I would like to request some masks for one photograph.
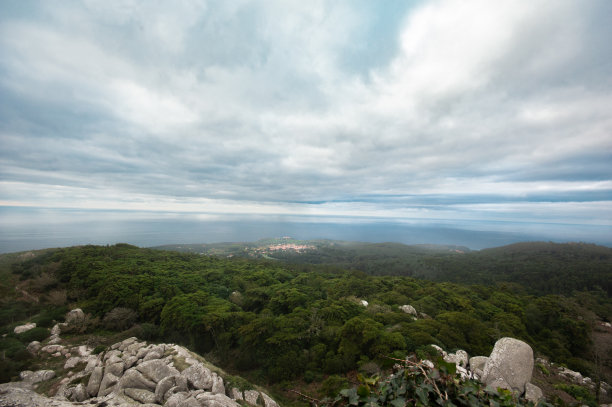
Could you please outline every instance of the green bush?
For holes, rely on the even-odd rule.
[[[331,375],[325,379],[321,384],[321,392],[325,395],[330,397],[335,395],[344,387],[348,386],[348,382],[346,378],[336,375]]]
[[[37,327],[17,335],[17,337],[22,343],[28,344],[33,341],[42,341],[49,337],[50,333],[48,328]]]
[[[93,349],[92,353],[95,354],[99,354],[105,351],[107,347],[103,345],[98,345]]]
[[[585,403],[591,407],[596,407],[597,403],[595,398],[593,394],[591,394],[589,390],[583,387],[577,385],[557,384],[554,387],[560,390],[562,390],[569,394],[577,400],[581,402]]]
[[[380,406],[401,407],[408,405],[425,406],[471,406],[475,407],[494,406],[504,407],[525,406],[534,406],[534,403],[518,397],[511,392],[503,389],[499,392],[490,388],[485,388],[483,384],[475,380],[468,380],[464,381],[456,374],[456,365],[444,362],[439,358],[434,369],[420,363],[407,362],[404,368],[383,380],[374,379],[357,376],[361,383],[357,388],[342,389],[334,399],[323,400],[323,407],[343,407],[347,406],[362,407]],[[544,402],[538,402],[538,406],[552,406]],[[337,380],[332,384],[337,384],[341,381]],[[334,386],[330,386],[328,395]]]

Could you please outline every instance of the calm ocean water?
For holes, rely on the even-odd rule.
[[[262,217],[232,217],[218,218],[186,214],[159,214],[123,212],[25,209],[0,207],[0,253],[87,244],[112,244],[122,242],[144,247],[166,244],[227,242],[232,241],[253,241],[261,238],[287,236],[299,239],[315,239],[319,238],[375,242],[399,242],[409,244],[419,244],[424,243],[462,245],[474,249],[494,247],[521,241],[553,241],[557,242],[578,241],[612,246],[612,226],[521,223],[505,222],[405,220],[393,221],[374,219],[332,219],[272,216]]]

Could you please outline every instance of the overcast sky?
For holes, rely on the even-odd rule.
[[[121,0],[47,1],[5,0],[0,3],[0,206],[13,207],[108,209],[209,214],[269,214],[427,219],[501,220],[612,225],[612,1],[580,0],[286,1],[149,1]]]

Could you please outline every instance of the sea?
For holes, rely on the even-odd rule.
[[[407,244],[432,244],[464,246],[476,250],[527,241],[574,242],[592,243],[612,247],[612,226],[477,220],[435,219],[404,219],[294,216],[214,215],[186,213],[156,213],[128,211],[79,210],[0,207],[0,253],[6,253],[48,248],[91,244],[100,245],[127,243],[141,247],[150,247],[168,244],[235,242],[253,241],[264,238],[287,237],[304,240],[311,239],[326,239],[369,242],[397,242]]]

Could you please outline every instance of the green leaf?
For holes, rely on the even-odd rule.
[[[406,402],[405,398],[401,397],[398,398],[393,400],[389,403],[394,407],[404,407],[406,406]]]
[[[357,394],[361,397],[368,397],[370,394],[370,390],[368,386],[366,385],[360,385],[357,390]]]

